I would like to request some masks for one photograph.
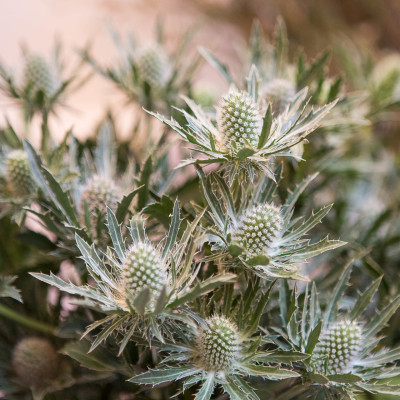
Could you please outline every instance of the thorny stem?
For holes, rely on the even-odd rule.
[[[4,305],[0,304],[0,314],[4,317],[8,318],[20,324],[44,333],[49,334],[55,334],[57,328],[41,322],[34,319],[30,317],[25,316],[11,309]]]

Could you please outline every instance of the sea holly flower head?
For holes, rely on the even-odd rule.
[[[186,141],[192,145],[191,149],[200,156],[182,162],[181,166],[189,165],[220,164],[221,169],[225,170],[229,185],[235,181],[242,182],[242,177],[248,177],[252,182],[258,173],[267,175],[271,179],[275,179],[273,172],[273,160],[277,157],[292,157],[296,155],[289,149],[305,140],[306,136],[316,129],[327,114],[334,106],[336,102],[329,103],[315,110],[307,106],[307,87],[294,95],[283,113],[278,115],[273,114],[271,107],[265,108],[259,95],[257,81],[257,72],[254,66],[251,71],[248,80],[248,91],[240,91],[232,86],[228,94],[224,96],[217,107],[216,121],[199,106],[186,97],[185,100],[192,113],[182,109],[177,109],[187,121],[184,127],[174,119],[169,120],[159,114],[149,112],[155,117],[179,134]]]
[[[359,324],[355,321],[342,320],[331,324],[321,333],[318,343],[314,350],[313,357],[317,358],[321,358],[316,364],[316,370],[329,375],[334,374],[341,374],[350,372],[360,351],[360,344],[362,341],[362,330]]]
[[[257,147],[262,127],[262,117],[257,105],[253,101],[251,97],[245,92],[240,92],[235,89],[231,89],[229,93],[222,98],[217,108],[217,124],[220,135],[220,144],[221,148],[233,153],[237,153],[241,149],[245,147]]]
[[[36,186],[31,173],[26,152],[21,149],[10,150],[5,156],[4,164],[5,176],[10,192],[17,197],[25,197],[31,195],[36,188]]]
[[[299,301],[296,287],[292,292],[287,285],[282,285],[280,293],[281,317],[286,327],[281,333],[284,343],[282,350],[289,346],[292,350],[307,353],[311,356],[303,361],[298,371],[313,384],[303,389],[304,396],[323,394],[335,397],[351,398],[365,391],[373,393],[395,394],[400,392],[400,386],[389,379],[400,375],[400,368],[395,365],[396,360],[400,359],[400,348],[390,350],[382,346],[381,331],[396,311],[400,305],[400,295],[382,309],[375,312],[368,318],[365,314],[369,313],[367,309],[379,287],[381,277],[376,280],[354,299],[350,305],[343,302],[352,267],[351,261],[345,268],[326,304],[321,304],[315,284],[305,289],[303,300]],[[288,315],[287,310],[296,307],[296,311],[292,315]]]
[[[295,84],[291,80],[280,78],[276,78],[269,81],[265,82],[264,86],[260,89],[262,98],[272,107],[272,111],[278,114],[283,113],[288,105],[290,104],[291,100],[296,94],[295,89]]]
[[[93,245],[89,246],[80,236],[76,237],[77,245],[81,252],[89,273],[97,285],[78,286],[63,281],[54,275],[31,274],[39,279],[72,295],[83,297],[79,304],[93,307],[107,315],[104,319],[97,321],[88,327],[85,335],[102,325],[103,332],[92,346],[92,350],[114,332],[125,332],[124,340],[120,341],[120,354],[133,335],[139,333],[149,341],[154,337],[163,343],[165,335],[171,335],[171,330],[166,328],[170,323],[174,325],[178,320],[190,325],[192,322],[190,314],[184,312],[186,299],[195,300],[215,287],[232,281],[236,276],[228,273],[211,276],[192,287],[198,270],[192,270],[193,259],[196,251],[194,236],[201,214],[185,230],[180,241],[177,237],[180,224],[178,203],[176,201],[168,234],[158,245],[153,245],[147,237],[144,226],[144,221],[140,218],[132,218],[129,227],[131,245],[127,248],[115,215],[109,207],[107,211],[107,224],[113,247],[102,253]]]
[[[276,183],[266,177],[259,182],[256,189],[251,186],[244,189],[253,193],[240,203],[235,205],[232,195],[228,187],[221,177],[213,172],[207,176],[199,169],[198,171],[201,178],[203,194],[210,209],[209,214],[209,223],[204,226],[204,233],[203,240],[210,244],[212,253],[205,260],[221,260],[226,267],[244,267],[264,279],[284,278],[306,280],[308,279],[299,273],[298,265],[315,256],[344,245],[340,240],[331,240],[327,237],[317,242],[311,243],[305,236],[331,209],[330,205],[320,209],[307,218],[301,217],[292,223],[291,219],[296,200],[317,175],[310,176],[296,187],[294,191],[290,192],[285,202],[280,206],[276,205],[273,198],[276,190]],[[281,165],[275,175],[280,176]]]

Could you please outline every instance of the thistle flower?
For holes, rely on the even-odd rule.
[[[32,274],[33,276],[70,294],[80,296],[84,299],[80,304],[96,308],[107,315],[103,320],[97,321],[88,327],[84,335],[88,335],[94,329],[102,326],[102,331],[99,335],[100,340],[94,340],[91,351],[113,333],[123,332],[124,336],[120,343],[120,354],[134,334],[139,333],[149,341],[154,337],[163,342],[163,335],[171,335],[171,326],[175,326],[176,322],[183,322],[188,325],[192,324],[191,314],[184,312],[186,299],[194,299],[208,292],[214,287],[232,281],[236,276],[232,274],[220,274],[198,282],[192,287],[197,272],[192,271],[191,267],[196,248],[192,239],[201,215],[196,218],[186,229],[181,240],[176,240],[180,224],[178,203],[176,201],[168,236],[163,240],[164,245],[153,246],[147,237],[143,222],[140,218],[131,219],[129,229],[132,245],[127,249],[114,213],[108,207],[107,218],[109,233],[114,248],[108,248],[103,259],[94,245],[90,247],[80,236],[75,237],[90,275],[94,280],[97,286],[78,286],[63,281],[54,275]]]
[[[54,68],[47,61],[43,56],[36,54],[31,54],[27,56],[25,66],[24,75],[25,87],[32,97],[35,98],[41,93],[46,99],[50,99],[54,95],[58,88],[59,84]]]
[[[142,374],[134,376],[129,382],[140,384],[157,384],[183,378],[183,389],[200,383],[200,389],[194,399],[209,400],[213,394],[216,386],[220,385],[223,389],[232,399],[241,397],[253,400],[259,400],[258,395],[243,378],[251,376],[271,380],[279,380],[297,377],[300,376],[296,372],[282,368],[278,365],[270,366],[263,363],[263,359],[267,354],[259,350],[257,343],[252,343],[243,333],[239,331],[236,325],[223,315],[215,315],[204,321],[203,320],[200,327],[185,331],[189,343],[167,343],[164,349],[172,354],[164,361],[170,363],[169,358],[178,366],[164,365],[164,369],[151,370]]]
[[[345,243],[338,240],[330,240],[326,237],[318,242],[310,244],[310,240],[303,237],[331,210],[331,205],[321,208],[307,219],[300,217],[294,224],[291,220],[292,213],[297,199],[307,186],[317,175],[310,176],[290,193],[282,206],[276,206],[272,201],[276,188],[275,183],[266,178],[258,182],[256,191],[251,185],[244,189],[249,191],[253,190],[253,194],[248,197],[236,207],[232,195],[224,181],[216,173],[211,173],[207,178],[199,168],[198,172],[202,180],[203,193],[211,211],[208,213],[211,224],[204,228],[204,241],[209,241],[213,254],[206,259],[220,259],[226,267],[244,267],[264,279],[283,278],[308,280],[299,273],[297,265],[312,257],[343,245]],[[276,176],[280,176],[280,168]]]
[[[160,92],[164,89],[166,84],[170,77],[171,71],[171,66],[167,55],[162,47],[158,45],[150,45],[139,50],[137,57],[137,64],[138,74],[141,81],[148,83],[152,90],[154,90],[156,94],[160,95]]]
[[[234,153],[245,147],[250,147],[257,148],[262,126],[262,117],[257,106],[252,100],[248,94],[244,92],[240,92],[234,89],[230,91],[227,95],[223,97],[217,109],[217,124],[221,137],[220,139],[222,148]]]
[[[302,362],[301,373],[313,382],[309,388],[303,388],[302,393],[305,397],[323,395],[332,397],[351,398],[363,392],[389,394],[399,394],[400,385],[387,380],[400,375],[400,368],[393,363],[400,358],[400,347],[392,350],[386,348],[380,343],[383,338],[380,332],[396,311],[400,305],[400,296],[396,297],[381,310],[375,311],[372,319],[363,315],[378,289],[381,278],[376,280],[353,300],[354,304],[345,306],[341,299],[345,298],[345,292],[352,268],[350,262],[344,270],[325,307],[321,307],[315,283],[310,289],[307,287],[304,293],[304,302],[299,302],[294,293],[283,287],[280,293],[282,305],[284,299],[291,298],[290,303],[281,308],[281,318],[286,327],[282,333],[282,339],[286,342],[281,348],[287,350],[288,346],[296,351],[308,353],[311,357]],[[287,309],[291,309],[296,303],[300,307],[291,315],[287,315]]]
[[[60,361],[59,356],[51,343],[45,339],[34,337],[27,337],[19,342],[14,349],[12,357],[12,366],[13,370],[20,382],[29,387],[34,387],[45,386],[57,376],[59,372],[59,367]]]
[[[198,347],[198,357],[199,365],[206,371],[214,371],[219,372],[231,368],[237,356],[240,351],[238,334],[237,329],[230,321],[223,317],[219,316],[215,316],[207,320],[207,325],[199,331],[196,340]]]
[[[356,359],[360,351],[360,344],[362,341],[362,330],[358,323],[354,321],[343,320],[329,325],[321,334],[317,346],[315,347],[313,355],[316,359],[321,358],[316,365],[316,370],[329,375],[346,373],[352,370]]]
[[[237,226],[232,233],[232,241],[243,247],[250,258],[262,254],[268,254],[269,250],[274,249],[278,244],[281,236],[283,225],[283,220],[279,208],[270,204],[261,204],[249,208],[240,218]]]
[[[147,287],[150,291],[149,308],[154,309],[156,299],[160,297],[163,288],[167,279],[167,272],[161,256],[155,248],[150,243],[139,242],[128,249],[125,260],[122,266],[122,284],[127,293],[127,299],[130,293],[138,293]]]
[[[277,78],[267,82],[261,90],[261,95],[271,106],[273,112],[280,114],[285,111],[286,108],[290,103],[295,94],[295,87],[293,82],[287,79]]]
[[[11,151],[6,155],[4,160],[6,180],[10,189],[11,193],[19,197],[23,197],[28,196],[35,190],[36,186],[31,173],[29,164],[26,152],[21,149],[17,149]]]
[[[217,120],[216,124],[204,110],[190,99],[184,98],[192,114],[182,109],[177,109],[186,120],[187,124],[183,126],[173,119],[169,120],[159,114],[149,112],[155,117],[177,133],[186,141],[193,145],[192,150],[201,154],[202,158],[192,158],[182,162],[179,166],[210,164],[220,164],[221,168],[226,171],[227,180],[231,186],[235,180],[241,184],[247,176],[253,182],[257,173],[267,175],[270,179],[275,180],[273,172],[273,161],[275,157],[294,157],[295,153],[289,151],[292,147],[304,140],[306,136],[316,129],[328,112],[332,109],[336,102],[328,104],[316,110],[307,108],[307,87],[292,97],[287,112],[276,116],[272,114],[271,108],[260,110],[258,104],[260,99],[259,94],[254,90],[257,86],[256,70],[253,68],[248,79],[249,83],[249,88],[247,92],[231,88],[229,92],[221,101],[217,109]]]

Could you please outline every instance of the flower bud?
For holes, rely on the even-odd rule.
[[[232,234],[232,241],[238,244],[246,250],[247,256],[252,257],[262,254],[267,254],[269,250],[275,248],[281,236],[283,224],[283,220],[279,208],[269,204],[262,204],[260,205],[249,208],[240,219],[236,228]]]
[[[351,370],[354,360],[357,356],[360,350],[362,334],[360,326],[355,322],[343,320],[332,324],[325,330],[321,334],[319,341],[314,350],[313,357],[318,359],[315,365],[318,372],[325,373],[325,365],[326,367],[326,374],[337,374],[346,373]]]
[[[86,202],[91,212],[97,212],[105,213],[107,206],[114,210],[116,209],[119,197],[118,189],[113,182],[103,178],[96,176],[89,180],[83,191],[81,199],[81,206],[83,210]]]
[[[280,114],[284,111],[286,107],[290,102],[292,98],[295,94],[295,89],[293,84],[290,80],[276,78],[266,84],[263,91],[263,96],[267,102],[267,103],[271,104],[272,110],[274,112]]]
[[[59,356],[51,343],[46,339],[34,337],[28,337],[19,342],[14,349],[12,357],[12,367],[20,382],[29,387],[37,387],[44,386],[51,381],[56,378],[59,372],[59,367],[60,361]]]
[[[25,83],[26,87],[29,87],[30,93],[32,93],[35,97],[39,91],[43,92],[46,98],[50,98],[57,90],[57,79],[56,74],[54,70],[51,66],[42,56],[38,55],[29,55],[26,61],[24,74],[25,76]]]
[[[235,90],[231,90],[227,95],[223,97],[217,109],[217,122],[221,137],[221,145],[229,151],[234,152],[244,147],[257,147],[262,126],[262,118],[257,106],[246,92],[239,92]]]
[[[137,61],[138,74],[141,80],[148,83],[153,90],[161,90],[166,84],[170,76],[170,64],[167,56],[163,48],[157,45],[154,45],[143,48],[139,53]]]
[[[22,150],[12,150],[6,157],[5,164],[6,176],[6,180],[11,191],[14,195],[22,197],[30,194],[35,191],[36,186],[31,173],[29,164],[26,152]]]
[[[207,328],[202,328],[197,337],[197,346],[199,357],[199,363],[202,368],[207,371],[221,371],[230,368],[239,350],[239,340],[236,326],[234,325],[224,317],[218,316],[214,316],[207,320]]]
[[[155,302],[160,295],[162,290],[166,283],[167,278],[166,269],[159,253],[152,245],[142,242],[133,245],[127,252],[122,271],[122,280],[123,288],[133,294],[134,296],[144,289],[149,287],[150,293],[150,303],[149,301],[150,310],[154,308]]]

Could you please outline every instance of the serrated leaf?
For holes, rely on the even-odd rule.
[[[214,383],[214,374],[209,374],[207,378],[203,384],[202,385],[200,389],[197,393],[194,400],[209,400],[211,397],[213,393],[215,384]]]
[[[300,361],[304,360],[310,357],[310,354],[294,351],[285,351],[275,350],[277,351],[262,353],[257,353],[255,357],[256,360],[261,362],[268,363],[281,363],[288,364],[293,362]]]
[[[118,256],[121,261],[124,261],[125,255],[126,250],[124,241],[122,237],[121,229],[116,217],[112,210],[107,206],[107,223],[109,232],[114,248],[114,249]]]
[[[17,278],[15,275],[14,277],[8,276],[0,276],[0,297],[9,297],[14,299],[22,303],[22,299],[20,294],[20,290],[18,289],[14,286],[12,284]]]
[[[134,190],[127,195],[123,196],[122,200],[118,203],[117,209],[115,214],[117,219],[119,223],[122,223],[127,215],[128,211],[133,199],[137,193],[141,190],[142,190],[143,186],[140,186],[140,187]]]
[[[261,376],[273,380],[278,380],[298,377],[302,375],[292,370],[282,369],[278,367],[273,367],[261,365],[247,364],[243,365],[242,363],[241,367],[244,371],[250,375]]]
[[[169,254],[169,253],[175,244],[175,243],[178,233],[181,221],[180,218],[180,211],[178,201],[176,200],[174,204],[170,227],[169,230],[164,248],[162,254],[163,259],[165,259]]]
[[[273,118],[272,113],[272,108],[270,104],[269,103],[267,110],[263,119],[263,123],[261,132],[260,134],[257,148],[259,149],[263,147],[267,143],[271,130]]]
[[[227,81],[230,84],[234,83],[227,66],[216,59],[214,55],[209,51],[202,47],[200,47],[199,50],[200,54],[206,59],[206,61],[218,71],[222,74],[222,75]]]
[[[198,373],[201,369],[192,369],[185,366],[183,367],[171,367],[167,369],[161,370],[150,370],[142,374],[137,375],[128,380],[131,382],[137,384],[150,385],[156,385],[165,382],[169,382],[174,380],[178,380]]]
[[[308,354],[312,354],[316,345],[318,343],[322,328],[322,321],[320,321],[316,326],[310,333],[308,337],[307,346],[306,344],[305,352]]]
[[[363,380],[362,377],[355,375],[352,373],[349,373],[345,374],[340,374],[326,375],[329,380],[334,382],[347,384],[359,382]]]
[[[260,254],[245,261],[247,265],[252,266],[265,266],[269,265],[270,261],[270,259],[268,256],[261,254]]]

